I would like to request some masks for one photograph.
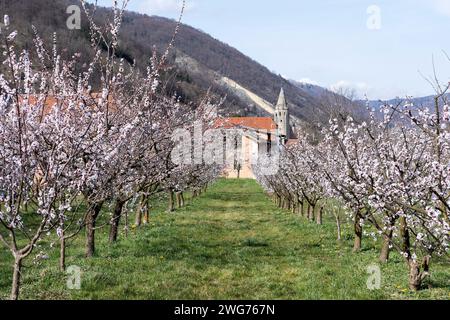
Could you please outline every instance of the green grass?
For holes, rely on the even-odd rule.
[[[26,264],[21,294],[23,299],[450,299],[450,269],[447,263],[433,261],[431,278],[427,283],[427,288],[417,293],[407,291],[407,269],[402,259],[395,253],[387,265],[382,265],[382,289],[373,291],[368,290],[366,284],[368,278],[367,267],[377,262],[379,244],[366,238],[361,253],[351,254],[352,242],[351,230],[348,226],[344,226],[344,241],[336,242],[335,227],[331,217],[326,219],[323,227],[313,224],[300,217],[278,209],[268,200],[256,182],[249,180],[220,180],[205,194],[183,209],[171,214],[165,213],[161,203],[152,216],[151,224],[132,232],[126,240],[121,233],[119,242],[112,246],[107,243],[107,229],[99,231],[96,257],[89,260],[83,258],[83,236],[78,237],[68,249],[68,265],[77,265],[83,269],[81,290],[66,290],[66,275],[60,273],[57,267],[58,249],[50,249],[50,239],[44,239],[35,253],[43,249],[50,257],[36,265],[29,259]],[[11,276],[11,260],[9,252],[1,248],[0,257],[0,298],[8,297]]]

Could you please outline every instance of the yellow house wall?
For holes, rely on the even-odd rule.
[[[252,154],[256,155],[258,151],[258,144],[255,140],[248,136],[243,135],[242,140],[242,166],[239,177],[245,179],[254,179],[256,178],[253,172],[252,167],[251,158],[252,160]],[[237,170],[234,170],[234,165],[227,165],[224,170],[223,175],[224,177],[232,179],[238,177],[238,173]],[[267,133],[258,133],[260,141],[267,141]]]

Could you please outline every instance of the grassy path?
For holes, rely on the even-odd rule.
[[[326,221],[324,226],[312,225],[302,218],[277,209],[265,196],[260,188],[253,180],[221,180],[203,196],[187,207],[172,214],[164,213],[162,209],[152,217],[152,224],[134,232],[125,240],[122,235],[119,243],[113,246],[106,244],[106,229],[99,238],[97,257],[91,260],[84,260],[82,248],[83,240],[81,236],[69,249],[68,264],[80,266],[83,271],[82,280],[82,289],[70,291],[65,288],[65,277],[57,271],[57,249],[48,251],[50,258],[39,265],[25,270],[23,298],[54,299],[278,299],[336,299],[431,298],[450,299],[450,269],[448,265],[433,263],[433,274],[430,284],[433,288],[424,290],[418,294],[408,292],[406,268],[400,257],[394,255],[388,265],[382,266],[382,290],[371,291],[366,288],[368,266],[377,262],[378,245],[367,238],[362,253],[355,255],[351,253],[351,233],[346,229],[343,242],[339,244],[335,239],[335,228],[332,221]],[[0,294],[4,298],[9,289],[10,273],[8,255],[1,248],[0,257]],[[49,247],[49,241],[44,241],[41,245],[43,249]]]

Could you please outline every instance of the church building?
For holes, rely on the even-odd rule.
[[[240,146],[241,150],[241,157],[240,161],[236,160],[233,165],[227,164],[223,175],[228,178],[244,178],[255,179],[252,167],[252,160],[263,152],[270,152],[272,148],[279,148],[287,143],[291,137],[291,129],[289,119],[289,108],[282,88],[277,103],[274,109],[274,117],[244,117],[226,118],[218,120],[216,124],[217,127],[225,130],[230,129],[240,129],[243,133],[241,138],[242,142],[235,144]]]

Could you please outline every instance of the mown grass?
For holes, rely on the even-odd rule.
[[[407,271],[405,262],[395,253],[388,264],[380,266],[382,273],[382,286],[380,290],[368,291],[366,283],[368,278],[367,267],[377,263],[379,243],[364,238],[363,251],[357,254],[351,253],[352,237],[350,228],[344,226],[344,240],[336,242],[335,227],[332,218],[326,219],[323,227],[308,222],[303,218],[276,208],[266,197],[256,182],[249,180],[220,180],[205,194],[186,207],[174,213],[165,213],[163,202],[154,212],[150,225],[135,230],[125,239],[122,233],[118,243],[112,246],[107,243],[107,230],[102,230],[98,235],[96,258],[88,260],[83,257],[83,236],[78,237],[68,248],[68,265],[77,265],[83,270],[81,290],[67,290],[66,285],[66,275],[60,273],[57,267],[58,249],[50,249],[50,238],[42,241],[37,251],[44,250],[50,257],[36,265],[30,259],[26,264],[21,295],[22,299],[450,299],[450,267],[443,261],[433,263],[431,279],[426,284],[427,288],[417,293],[408,291]],[[11,259],[5,249],[0,250],[0,297],[8,297],[11,275]]]

